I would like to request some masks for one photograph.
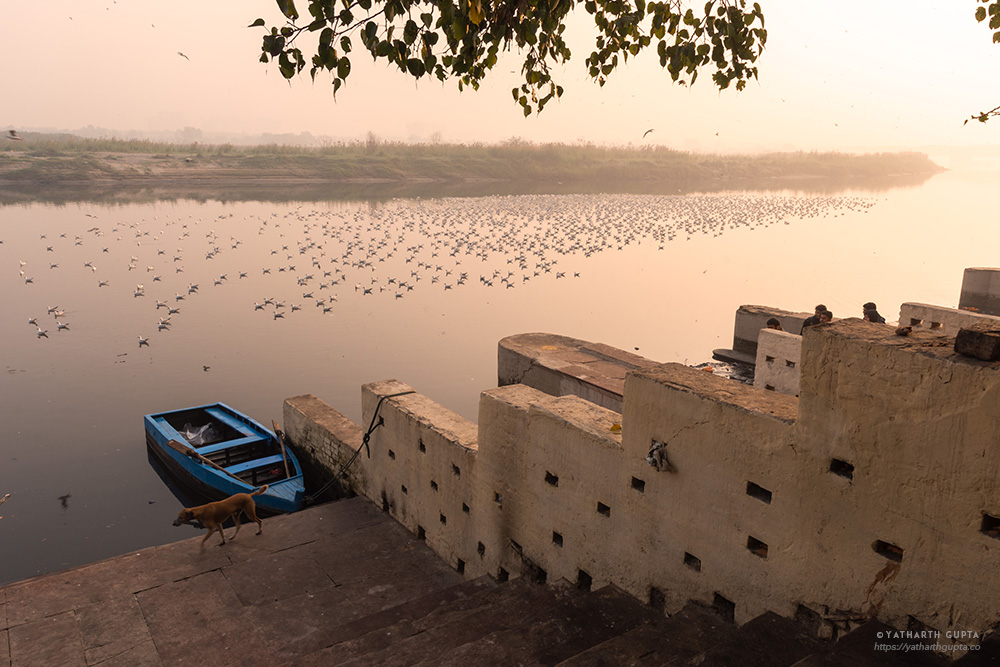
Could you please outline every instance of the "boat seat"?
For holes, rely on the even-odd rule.
[[[239,431],[240,433],[247,434],[254,433],[248,424],[218,408],[209,408],[204,412],[217,419],[221,422]]]
[[[226,471],[235,475],[242,472],[256,468],[264,467],[282,462],[283,458],[280,454],[270,457],[255,459],[236,465],[224,468]]]
[[[268,442],[267,440],[256,435],[252,435],[246,437],[212,444],[205,446],[195,447],[196,451],[200,454],[204,456],[220,451],[240,446],[253,444],[259,442]]]

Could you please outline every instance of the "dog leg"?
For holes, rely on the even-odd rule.
[[[234,540],[239,531],[241,527],[242,523],[240,515],[240,511],[237,511],[232,517],[234,522],[236,526],[236,529],[232,535],[230,539]]]
[[[203,539],[200,544],[200,552],[203,553],[205,548],[205,544],[214,532],[215,530],[215,526],[211,526]]]
[[[248,514],[249,518],[256,522],[258,526],[258,531],[257,529],[256,535],[262,534],[262,519],[258,518],[254,509]]]

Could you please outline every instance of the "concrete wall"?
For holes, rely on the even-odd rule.
[[[612,410],[621,411],[625,378],[627,371],[656,365],[655,361],[606,345],[548,333],[528,333],[505,337],[498,343],[498,386],[524,384],[554,396],[575,395]]]
[[[951,339],[920,330],[901,338],[893,328],[852,319],[808,329],[802,339],[800,398],[763,391],[674,363],[636,371],[626,377],[622,414],[572,396],[554,397],[518,384],[482,393],[478,428],[417,393],[385,401],[380,412],[386,422],[371,435],[372,459],[359,458],[363,471],[353,475],[360,491],[382,505],[466,576],[531,576],[615,584],[641,600],[660,603],[670,613],[692,599],[729,609],[740,624],[770,609],[787,617],[809,609],[829,635],[848,628],[852,620],[875,616],[900,629],[915,621],[938,630],[985,631],[1000,621],[1000,582],[992,575],[1000,554],[1000,450],[994,443],[1000,428],[1000,365],[956,356]],[[339,447],[320,425],[301,425],[315,417],[316,398],[302,397],[286,401],[285,424],[297,447]],[[365,423],[379,397],[406,389],[392,380],[363,387]],[[646,460],[652,445],[663,444],[667,464],[656,470]]]
[[[959,305],[960,309],[972,309],[983,314],[1000,316],[1000,269],[996,268],[975,267],[965,269],[961,291]]]
[[[754,388],[773,391],[794,396],[798,396],[802,340],[802,336],[764,328],[759,334],[754,379]]]
[[[783,331],[794,334],[800,334],[803,321],[813,313],[793,312],[766,306],[752,305],[741,305],[735,315],[733,350],[745,354],[755,357],[757,352],[757,342],[760,331],[766,328],[766,321],[773,317],[780,320]]]
[[[956,336],[960,329],[975,324],[985,322],[1000,323],[1000,317],[964,310],[918,303],[909,302],[901,304],[899,320],[899,326],[908,326],[923,329],[950,336]]]

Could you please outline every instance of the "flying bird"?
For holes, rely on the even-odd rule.
[[[15,130],[11,129],[6,136],[7,139],[12,140],[22,140],[22,139]]]
[[[177,54],[182,57],[190,61],[190,58],[183,53],[179,51],[178,50]]]
[[[644,138],[650,133],[654,131],[654,128],[650,128],[643,134],[643,138]]]

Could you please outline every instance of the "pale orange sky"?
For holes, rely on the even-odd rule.
[[[671,84],[652,50],[620,68],[602,90],[586,78],[584,61],[593,38],[584,15],[571,26],[570,44],[575,56],[557,78],[566,93],[540,115],[525,119],[509,93],[518,84],[519,60],[501,61],[479,91],[458,93],[455,84],[413,80],[355,50],[353,75],[334,101],[328,76],[284,82],[274,66],[258,63],[261,29],[245,27],[260,15],[271,25],[281,18],[274,2],[217,1],[153,3],[130,0],[54,0],[41,3],[6,3],[0,14],[0,31],[6,62],[0,113],[0,129],[75,129],[90,125],[124,131],[174,131],[190,125],[206,132],[309,133],[340,139],[362,139],[370,130],[382,139],[428,141],[436,133],[446,142],[497,142],[516,136],[535,142],[651,143],[687,150],[714,151],[802,150],[876,150],[926,146],[1000,143],[1000,122],[961,124],[971,114],[1000,105],[1000,45],[993,46],[989,29],[975,21],[973,0],[912,1],[908,2],[761,0],[770,40],[760,64],[760,80],[741,92],[715,90],[707,72],[691,90]]]

